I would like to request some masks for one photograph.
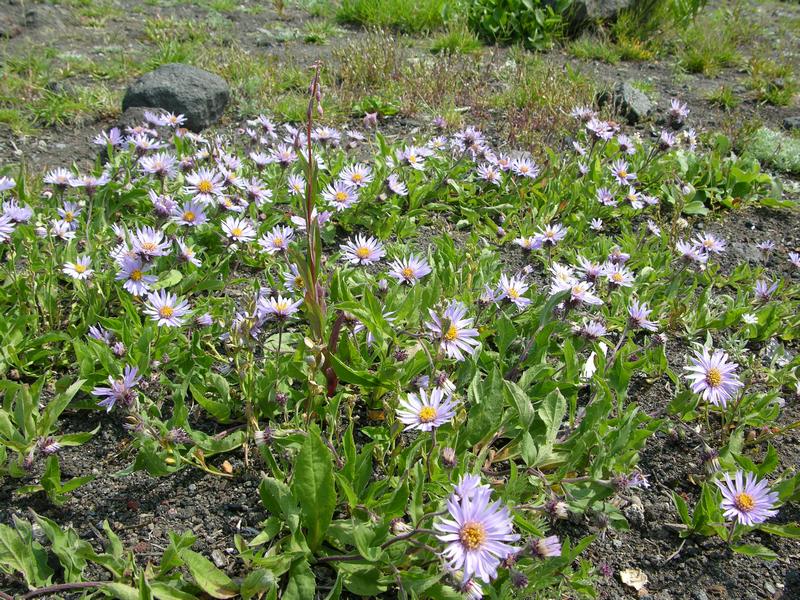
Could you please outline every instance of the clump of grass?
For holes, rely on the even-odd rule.
[[[331,36],[335,33],[336,29],[329,21],[321,20],[309,22],[306,26],[303,35],[303,41],[310,44],[326,44],[330,36]]]
[[[707,95],[707,99],[711,104],[719,107],[727,111],[730,111],[737,107],[741,102],[739,98],[729,86],[723,85]]]
[[[775,169],[796,175],[800,175],[800,138],[793,137],[766,127],[761,127],[749,136],[744,146],[744,150],[762,163]]]
[[[714,75],[723,68],[733,66],[741,60],[737,47],[749,41],[754,33],[755,24],[748,19],[742,6],[738,4],[730,9],[719,9],[710,13],[701,15],[685,29],[680,37],[679,64],[686,72]]]
[[[430,32],[443,27],[448,10],[452,4],[452,0],[343,0],[337,12],[337,17],[341,22],[355,24],[367,27],[387,28],[409,33]]]
[[[795,80],[791,65],[787,63],[779,63],[769,58],[752,57],[748,64],[748,75],[747,86],[755,91],[759,101],[779,106],[788,106],[797,92],[797,84]]]
[[[596,60],[612,64],[618,64],[622,59],[621,53],[614,43],[604,37],[596,35],[584,35],[569,43],[567,48],[571,55],[578,59],[591,60]]]
[[[434,40],[430,50],[434,53],[459,54],[471,54],[479,51],[482,45],[478,37],[463,24],[450,27],[447,32],[440,35]]]

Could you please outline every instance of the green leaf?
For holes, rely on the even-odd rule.
[[[294,563],[288,574],[288,582],[285,590],[282,596],[282,600],[307,600],[315,597],[316,588],[316,584],[314,576],[307,561],[304,560]]]
[[[472,402],[465,429],[465,436],[468,444],[474,445],[486,436],[494,433],[500,425],[503,415],[504,396],[503,391],[503,380],[497,365],[495,365],[484,381],[479,382],[480,375],[476,374],[468,390],[468,396]]]
[[[683,524],[691,527],[692,521],[689,512],[688,506],[685,500],[679,495],[673,491],[672,496],[674,504]]]
[[[38,427],[40,436],[45,436],[50,433],[58,418],[69,404],[74,396],[86,380],[80,379],[72,384],[66,391],[55,396],[48,404],[44,410]]]
[[[314,551],[318,549],[330,524],[336,504],[336,494],[333,473],[333,466],[331,454],[323,441],[318,427],[314,424],[309,430],[295,464],[292,491],[300,504],[304,523],[308,531],[307,537],[310,548]]]
[[[778,558],[777,554],[771,550],[759,544],[744,544],[742,545],[731,546],[732,550],[738,553],[756,557],[768,560],[774,560]]]
[[[262,594],[277,586],[276,576],[270,571],[266,569],[260,568],[249,573],[242,583],[240,593],[244,600],[248,600],[258,594]]]
[[[771,534],[794,539],[800,539],[800,525],[795,523],[783,524],[779,524],[761,523],[757,528],[762,531]]]
[[[151,285],[151,290],[158,290],[172,287],[180,283],[183,278],[182,274],[180,271],[173,269],[162,274],[156,282]]]
[[[196,596],[179,590],[164,582],[158,581],[151,581],[149,583],[153,596],[159,600],[196,600]]]
[[[101,589],[106,593],[119,600],[140,600],[139,593],[135,588],[121,583],[106,583]]]
[[[201,555],[189,549],[185,549],[181,552],[181,556],[189,570],[197,585],[204,591],[214,598],[221,599],[234,598],[238,593],[237,587],[227,575],[220,570],[210,561]]]
[[[50,584],[53,571],[48,564],[48,555],[38,542],[33,541],[30,524],[19,520],[15,519],[16,529],[0,523],[0,569],[4,572],[16,572],[21,573],[29,587],[41,587]]]

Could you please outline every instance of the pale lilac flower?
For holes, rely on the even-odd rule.
[[[398,175],[394,173],[389,175],[386,181],[388,188],[395,194],[399,196],[404,197],[408,195],[408,189],[405,183],[401,180],[400,180]]]
[[[167,112],[169,113],[162,114],[160,120],[160,124],[163,126],[167,126],[176,129],[182,126],[186,123],[187,119],[182,113],[177,115],[172,112]]]
[[[67,224],[70,230],[76,230],[78,227],[77,217],[81,214],[82,210],[77,203],[67,201],[62,204],[64,205],[56,210],[61,218],[63,223]]]
[[[599,339],[607,334],[607,328],[603,322],[596,320],[592,320],[587,322],[586,322],[578,329],[578,333],[588,339],[593,340]]]
[[[178,246],[178,257],[181,261],[190,263],[196,266],[201,266],[201,262],[197,257],[193,246],[186,243],[182,237],[176,238],[176,243]]]
[[[534,179],[539,176],[540,170],[533,160],[524,157],[520,157],[512,161],[511,168],[514,174],[522,177]]]
[[[501,274],[496,301],[507,299],[517,307],[517,309],[522,310],[528,306],[532,301],[524,296],[529,287],[522,277],[513,276],[509,278],[506,274]]]
[[[537,250],[541,248],[543,243],[543,238],[538,235],[536,236],[525,236],[515,239],[514,243],[519,246],[523,249],[528,251]]]
[[[564,239],[567,233],[567,229],[560,224],[549,224],[540,228],[539,235],[542,239],[542,243],[550,246],[554,246],[559,242]]]
[[[118,127],[113,127],[108,132],[102,131],[93,139],[93,144],[105,147],[110,145],[116,148],[122,146],[125,140],[123,135]]]
[[[164,239],[164,232],[148,226],[137,229],[132,240],[132,250],[144,260],[148,261],[153,259],[153,258],[166,255],[170,247],[170,241]]]
[[[295,264],[291,264],[289,273],[284,272],[282,275],[286,289],[291,292],[301,291],[305,288],[305,283],[303,278]]]
[[[362,163],[357,163],[357,164],[344,168],[339,175],[340,180],[341,180],[353,187],[358,188],[363,188],[373,181],[374,176],[370,167]]]
[[[570,116],[582,122],[587,122],[596,116],[596,112],[589,107],[585,106],[578,106],[571,109]]]
[[[446,355],[459,361],[464,360],[464,354],[473,355],[480,343],[477,339],[478,331],[473,328],[473,318],[465,318],[467,311],[466,306],[458,301],[451,301],[441,318],[430,308],[429,313],[433,321],[424,324],[441,342],[441,346]]]
[[[425,389],[419,388],[419,395],[412,393],[408,393],[406,399],[400,401],[397,413],[397,417],[400,422],[406,425],[404,431],[415,430],[427,432],[442,426],[454,417],[457,404],[449,395],[445,395],[441,389],[435,387],[428,396]]]
[[[613,175],[619,185],[629,185],[636,180],[636,174],[629,172],[629,166],[626,160],[619,159],[614,161],[609,168]]]
[[[772,240],[768,239],[756,244],[756,248],[762,252],[763,254],[767,255],[775,249],[775,244]]]
[[[296,196],[304,196],[306,189],[306,183],[304,178],[300,175],[290,174],[287,179],[287,183],[288,189],[290,194]]]
[[[200,168],[196,172],[186,175],[186,192],[194,195],[194,200],[206,205],[210,204],[219,196],[224,192],[222,186],[223,178],[221,174],[206,168]]]
[[[74,239],[75,235],[75,231],[69,224],[64,221],[52,220],[51,223],[51,234],[64,241],[68,241]],[[13,223],[11,229],[13,232]]]
[[[127,139],[128,144],[133,148],[137,154],[142,155],[148,152],[161,149],[166,145],[144,133],[139,133],[133,135]]]
[[[742,316],[742,321],[747,325],[758,325],[758,318],[755,314],[749,313],[743,313]]]
[[[66,168],[57,168],[50,171],[44,176],[43,180],[45,184],[50,184],[63,191],[68,187],[73,176]]]
[[[428,150],[420,147],[410,146],[411,147],[406,147],[401,151],[397,151],[397,157],[401,164],[406,164],[417,170],[421,171],[424,170],[424,162],[428,155]]]
[[[613,264],[618,264],[623,265],[630,259],[630,255],[622,251],[620,247],[615,246],[611,251],[608,256],[608,261]]]
[[[691,129],[684,130],[681,134],[683,141],[689,150],[693,152],[695,151],[697,144],[697,134],[694,128],[689,128]]]
[[[368,238],[360,233],[355,238],[340,246],[342,253],[342,259],[352,264],[365,265],[372,264],[378,261],[385,256],[385,251],[383,246],[380,241],[372,237]]]
[[[568,266],[564,266],[558,263],[553,263],[550,268],[552,278],[551,283],[551,295],[554,295],[562,291],[570,288],[579,281],[575,277],[573,268]]]
[[[162,217],[170,216],[177,207],[177,203],[173,198],[168,195],[163,195],[159,194],[153,189],[149,189],[148,194],[155,212],[157,216]]]
[[[83,188],[89,197],[93,196],[96,190],[110,181],[110,176],[104,171],[99,178],[90,174],[73,177],[70,181],[70,186],[74,188]]]
[[[619,146],[620,151],[626,154],[631,155],[635,154],[636,150],[635,145],[627,135],[623,134],[619,134],[617,137],[617,142]]]
[[[114,342],[114,338],[113,334],[100,325],[93,325],[89,327],[88,334],[91,338],[109,345]]]
[[[144,173],[150,174],[160,178],[173,178],[177,173],[177,159],[173,154],[166,152],[160,152],[153,154],[144,156],[139,159],[139,163],[140,167]]]
[[[631,205],[634,209],[639,210],[644,207],[644,203],[641,197],[639,192],[632,186],[630,186],[626,195],[625,198]]]
[[[285,320],[292,316],[303,302],[303,298],[294,302],[289,299],[284,298],[280,295],[276,298],[272,297],[268,298],[260,297],[258,303],[258,308],[260,313],[265,317],[281,321]]]
[[[572,141],[572,145],[574,149],[579,156],[584,157],[588,154],[587,150],[577,141]]]
[[[789,252],[789,260],[793,267],[797,269],[800,269],[800,253],[794,252]]]
[[[63,267],[62,272],[77,280],[86,280],[93,276],[94,271],[90,268],[91,260],[87,255],[82,257],[78,257],[75,262],[66,262]]]
[[[313,139],[324,145],[328,145],[332,147],[337,147],[340,145],[341,133],[336,129],[325,126],[314,129],[312,133],[312,139]]]
[[[680,239],[676,244],[676,250],[681,254],[681,258],[687,262],[691,263],[695,262],[700,263],[705,263],[708,259],[708,255],[696,246]]]
[[[241,242],[245,243],[252,242],[256,236],[256,231],[249,219],[230,216],[222,222],[222,228],[226,236],[235,242]]]
[[[174,327],[178,327],[182,325],[185,317],[190,311],[188,302],[180,299],[174,294],[169,293],[163,290],[153,293],[149,293],[147,303],[144,312],[151,316],[152,320],[156,322],[158,326]]]
[[[124,369],[122,377],[118,379],[109,376],[110,387],[97,387],[92,390],[92,395],[99,397],[106,397],[97,405],[105,408],[107,412],[111,411],[117,402],[126,407],[132,406],[136,398],[136,394],[135,389],[141,380],[137,368],[127,365]]]
[[[647,303],[641,303],[634,297],[630,302],[628,309],[629,316],[628,318],[628,322],[631,327],[642,329],[649,331],[656,331],[658,327],[657,322],[652,321],[648,318],[653,309],[648,309]]]
[[[687,104],[677,99],[672,99],[668,113],[668,117],[671,122],[676,125],[682,125],[689,114],[689,110]]]
[[[264,183],[256,178],[251,178],[251,179],[243,181],[243,189],[249,201],[253,202],[259,207],[272,201],[272,191],[266,187]]]
[[[260,238],[258,243],[264,251],[272,255],[279,252],[286,251],[294,236],[294,230],[289,227],[277,225],[271,231]]]
[[[575,282],[568,286],[563,286],[558,287],[554,286],[551,287],[551,295],[566,290],[570,290],[570,297],[567,302],[570,306],[575,307],[586,305],[597,305],[604,304],[602,300],[592,292],[593,283],[586,281]]]
[[[723,240],[716,237],[712,234],[701,234],[696,237],[694,241],[696,246],[701,250],[707,253],[719,254],[725,251],[726,247],[726,242]]]
[[[604,227],[603,225],[603,221],[602,220],[598,218],[594,218],[591,222],[590,227],[593,231],[602,231]]]
[[[494,166],[488,163],[484,163],[477,167],[477,174],[479,178],[497,186],[501,185],[502,179],[501,172]]]
[[[607,141],[614,137],[615,130],[608,122],[600,120],[593,116],[589,120],[585,122],[585,127],[591,136],[597,140],[602,140]]]
[[[599,188],[596,193],[597,199],[599,202],[605,206],[616,206],[617,202],[614,197],[610,190],[606,188]]]
[[[12,189],[16,186],[16,181],[12,178],[5,176],[0,176],[0,192],[3,192]]]
[[[269,164],[270,164],[271,160],[270,156],[263,152],[257,152],[253,151],[248,155],[253,162],[257,169],[261,170]]]
[[[450,497],[447,502],[449,518],[442,518],[434,522],[434,529],[439,532],[438,539],[447,544],[443,554],[451,569],[463,571],[463,583],[468,582],[474,577],[488,583],[497,576],[497,569],[501,562],[519,550],[507,543],[519,540],[520,535],[513,533],[513,521],[509,510],[499,501],[490,504],[491,488],[480,486],[469,496]]]
[[[142,259],[125,256],[120,265],[120,269],[115,278],[118,281],[124,281],[123,288],[135,296],[142,296],[149,292],[149,286],[157,281],[157,277],[145,274],[153,264],[142,263]]]
[[[754,290],[755,296],[755,301],[758,303],[765,303],[769,302],[772,296],[777,289],[779,282],[770,283],[768,280],[760,279],[756,281]]]
[[[727,519],[736,520],[740,525],[753,526],[764,522],[778,513],[775,507],[779,498],[778,493],[771,491],[766,480],[756,480],[756,474],[737,471],[733,480],[728,474],[723,474],[724,481],[716,480],[715,482],[722,494],[723,498],[720,505],[724,515]]]
[[[720,350],[715,350],[711,355],[708,348],[704,347],[701,352],[696,352],[691,365],[683,368],[688,372],[687,379],[691,380],[691,389],[694,393],[701,394],[704,400],[718,406],[725,408],[729,400],[733,399],[739,388],[743,386],[736,373],[737,364],[728,361],[728,354]]]
[[[400,283],[404,283],[409,285],[413,285],[423,277],[431,273],[431,268],[425,259],[418,257],[414,254],[410,254],[407,258],[393,260],[389,266],[389,275],[393,277]]]
[[[671,132],[662,129],[658,141],[658,146],[659,150],[664,151],[669,150],[675,146],[677,142],[675,135]]]
[[[530,543],[530,547],[532,554],[540,558],[557,557],[561,556],[562,548],[561,543],[558,537],[554,535],[543,538],[535,538]]]
[[[4,214],[0,214],[0,243],[4,243],[10,240],[13,233],[15,229],[16,224],[8,215]]]
[[[279,144],[278,146],[270,151],[270,162],[279,164],[283,168],[287,168],[299,159],[293,147],[286,144]]]
[[[172,212],[172,220],[177,224],[192,227],[199,226],[207,222],[208,219],[205,213],[203,205],[192,200],[184,203],[182,207],[175,207]]]
[[[615,287],[632,287],[634,279],[634,274],[622,264],[607,263],[604,269],[604,275],[607,279],[610,286]]]
[[[340,180],[326,186],[322,193],[323,198],[337,211],[341,211],[350,207],[358,200],[358,193],[356,189]]]
[[[583,277],[586,281],[595,282],[598,278],[604,274],[604,266],[579,255],[577,258],[578,265],[578,269],[583,272]]]
[[[650,232],[656,237],[660,237],[661,233],[661,229],[660,228],[652,219],[648,219],[647,223],[647,227]]]

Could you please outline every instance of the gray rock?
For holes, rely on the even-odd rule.
[[[621,11],[636,6],[642,0],[574,0],[570,9],[570,19],[573,24],[581,24],[589,22],[608,21],[614,21]]]
[[[622,116],[632,125],[644,120],[653,111],[653,104],[645,93],[635,87],[631,81],[626,81],[617,84],[613,90],[602,95],[598,100],[601,105],[611,103]]]
[[[783,121],[783,127],[788,130],[796,130],[800,129],[800,115],[796,116],[786,117]]]
[[[130,85],[126,91],[122,105],[123,111],[133,107],[157,107],[178,114],[184,114],[187,119],[186,126],[193,131],[199,131],[218,121],[229,101],[230,93],[228,85],[221,77],[189,65],[173,63],[162,66],[144,75]]]

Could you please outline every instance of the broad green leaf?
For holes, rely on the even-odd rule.
[[[735,552],[768,560],[774,560],[778,558],[778,555],[773,551],[759,544],[732,545],[731,547]]]
[[[214,598],[223,599],[232,598],[238,595],[238,591],[237,587],[229,577],[215,566],[213,563],[201,555],[189,549],[184,549],[181,553],[181,557],[184,561],[196,583],[202,590]]]
[[[325,532],[330,524],[336,504],[336,494],[334,482],[332,457],[328,448],[323,441],[318,427],[314,425],[309,429],[308,434],[295,463],[292,491],[300,504],[303,517],[303,522],[308,532],[307,539],[311,549],[316,550],[322,542]]]
[[[316,583],[314,575],[307,561],[303,560],[293,564],[288,574],[288,581],[286,587],[282,596],[282,600],[307,600],[315,598],[316,587]]]

